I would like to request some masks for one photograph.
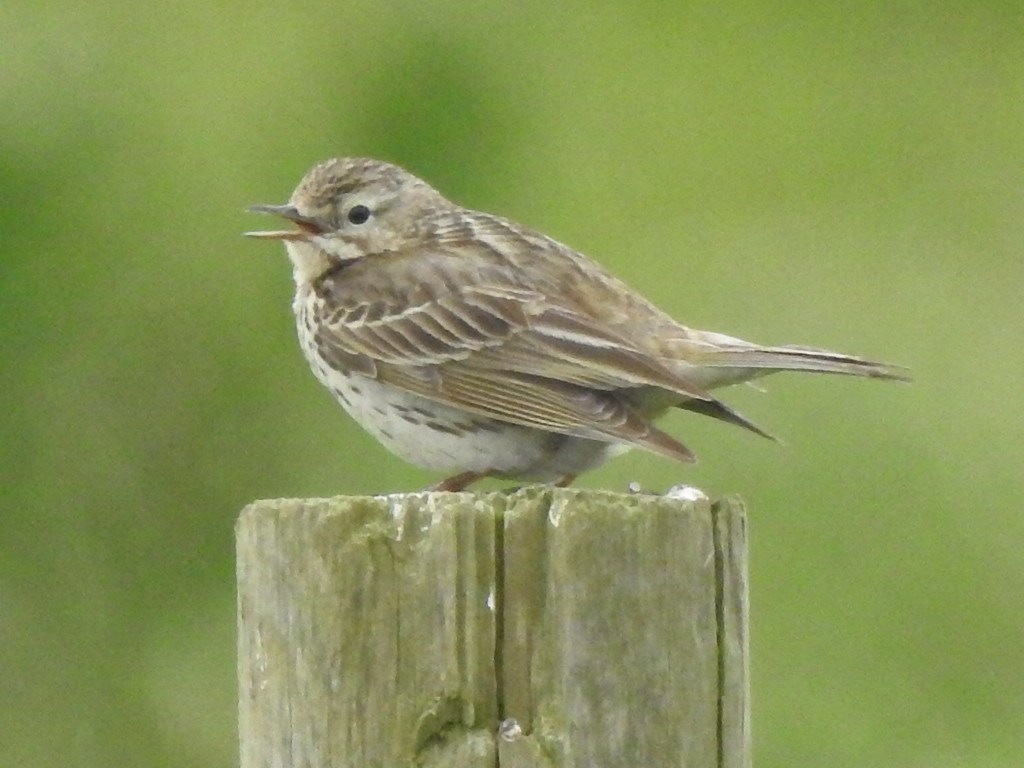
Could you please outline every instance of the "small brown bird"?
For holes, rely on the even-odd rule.
[[[285,241],[297,289],[293,304],[301,347],[314,373],[356,421],[404,461],[432,470],[456,473],[433,488],[456,491],[487,475],[566,485],[615,454],[634,445],[685,463],[695,460],[691,451],[652,422],[674,406],[767,434],[711,395],[710,390],[782,370],[825,372],[888,379],[904,378],[896,369],[877,362],[810,347],[757,345],[719,333],[694,330],[679,324],[594,262],[559,242],[503,218],[457,206],[419,178],[394,165],[372,159],[346,158],[322,162],[305,176],[286,205],[259,205],[249,210],[276,215],[294,224],[294,229],[246,233],[252,237]]]

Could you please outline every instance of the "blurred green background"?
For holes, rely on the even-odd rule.
[[[635,3],[347,2],[320,6],[276,3],[81,4],[9,0],[0,11],[0,393],[0,764],[12,766],[224,766],[236,763],[232,525],[241,506],[255,498],[412,490],[438,478],[395,461],[352,423],[311,377],[293,339],[290,269],[279,245],[246,241],[239,233],[268,223],[243,213],[248,204],[283,202],[313,162],[335,155],[369,154],[404,164],[461,203],[511,216],[589,253],[686,323],[759,341],[816,344],[908,365],[917,379],[913,386],[790,375],[728,393],[730,403],[787,441],[780,447],[690,414],[671,414],[666,426],[701,455],[695,470],[635,452],[586,477],[581,485],[622,489],[631,479],[658,490],[683,481],[747,501],[751,529],[755,764],[759,766],[1024,766],[1024,397],[1024,16],[1018,3]]]

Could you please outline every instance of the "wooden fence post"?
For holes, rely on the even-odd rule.
[[[241,768],[449,766],[455,768],[749,767],[750,747],[745,518],[739,503],[530,486],[512,493],[447,493],[256,502],[243,510],[237,525]]]

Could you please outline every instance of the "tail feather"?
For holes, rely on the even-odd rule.
[[[741,427],[777,443],[778,439],[718,400],[688,400],[676,406],[682,409],[707,416]]]
[[[794,346],[781,346],[769,347],[734,345],[724,345],[702,351],[700,365],[714,367],[748,369],[766,369],[766,373],[770,371],[801,371],[827,373],[904,381],[910,381],[909,377],[903,368],[858,357],[810,347]]]

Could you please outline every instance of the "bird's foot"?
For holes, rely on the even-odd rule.
[[[426,487],[423,492],[456,492],[463,491],[474,482],[488,476],[487,473],[473,472],[463,472]]]

